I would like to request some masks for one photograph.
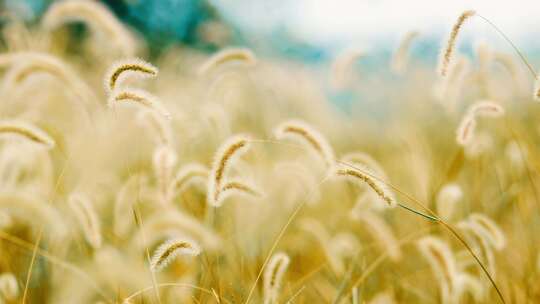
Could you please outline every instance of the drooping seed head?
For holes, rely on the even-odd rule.
[[[412,43],[414,39],[418,37],[419,33],[416,31],[409,31],[402,39],[396,51],[393,56],[391,64],[391,68],[393,72],[399,75],[403,73],[407,67],[408,62],[409,58],[409,51]]]
[[[467,146],[471,141],[474,135],[474,134],[476,127],[476,120],[474,115],[466,114],[461,121],[456,132],[456,140],[459,145],[463,146]]]
[[[87,197],[81,193],[72,193],[68,199],[70,208],[71,208],[75,217],[80,225],[83,232],[84,236],[90,245],[95,249],[100,249],[102,242],[102,238],[99,218],[88,197]]]
[[[445,220],[449,220],[451,219],[457,204],[462,197],[463,197],[463,193],[460,186],[453,183],[449,183],[442,187],[437,195],[436,201],[437,215],[441,218]]]
[[[208,181],[208,190],[207,197],[208,203],[212,206],[218,206],[218,202],[219,194],[222,189],[225,177],[232,164],[243,154],[247,152],[250,146],[250,138],[245,135],[237,135],[228,139],[220,146],[215,154]]]
[[[255,65],[257,61],[256,57],[251,50],[244,48],[228,48],[217,52],[204,62],[200,67],[198,71],[198,75],[204,75],[208,73],[222,65],[235,61],[240,62],[245,65],[250,66]]]
[[[341,90],[346,88],[350,85],[351,81],[352,72],[355,64],[366,53],[364,49],[356,48],[351,48],[340,52],[332,62],[330,73],[330,84],[333,89],[337,90]]]
[[[474,224],[479,226],[480,229],[484,229],[486,232],[487,239],[497,250],[501,250],[505,247],[506,243],[506,239],[502,230],[497,224],[494,220],[483,214],[478,213],[474,213],[469,215],[469,221]]]
[[[365,167],[381,178],[386,178],[386,174],[385,171],[378,161],[373,158],[372,156],[367,153],[363,152],[354,152],[343,155],[340,161],[352,164],[359,164],[364,167]]]
[[[134,89],[128,88],[129,89],[116,90],[113,92],[108,100],[108,106],[111,107],[118,103],[123,104],[134,104],[154,110],[161,114],[165,119],[171,119],[171,115],[165,107],[161,103],[158,98],[154,96],[143,90]]]
[[[274,132],[276,139],[284,139],[289,138],[295,140],[300,139],[301,142],[307,144],[315,153],[319,155],[324,162],[327,168],[331,168],[335,162],[334,152],[331,146],[323,135],[304,121],[296,120],[288,120],[278,125]]]
[[[428,236],[421,239],[417,242],[417,246],[424,257],[426,258],[439,282],[441,285],[442,299],[444,303],[449,303],[450,299],[455,299],[457,292],[457,286],[456,281],[458,273],[453,254],[448,245],[440,239],[435,237]]]
[[[505,112],[504,108],[496,103],[489,101],[484,100],[475,103],[469,107],[466,113],[462,119],[458,127],[456,135],[456,140],[459,145],[466,146],[469,144],[474,136],[474,134],[476,127],[476,121],[478,117],[498,117],[503,116]]]
[[[504,115],[505,111],[503,107],[496,103],[491,101],[486,100],[482,100],[475,103],[468,108],[468,113],[476,117],[499,117]]]
[[[186,238],[175,238],[165,242],[156,249],[150,263],[152,271],[157,272],[161,271],[179,256],[196,256],[200,254],[201,250],[198,244],[193,240]]]
[[[468,218],[460,221],[455,226],[464,232],[463,236],[470,245],[472,249],[475,254],[482,257],[482,260],[486,262],[486,267],[492,277],[495,277],[496,273],[495,257],[494,255],[493,246],[489,232],[480,225],[474,222]]]
[[[31,75],[35,73],[45,73],[66,84],[69,88],[77,97],[87,102],[96,96],[94,92],[66,62],[60,58],[47,53],[35,52],[14,52],[0,55],[0,66],[9,66],[11,67],[4,76],[3,83],[3,87],[7,89],[12,89],[23,82]]]
[[[216,205],[221,206],[226,199],[232,196],[238,195],[248,197],[261,197],[262,195],[261,191],[256,188],[245,181],[233,180],[228,182],[224,183],[220,190],[216,199]]]
[[[400,248],[399,243],[394,234],[391,228],[383,219],[372,212],[366,211],[359,215],[357,219],[365,223],[367,228],[371,233],[374,238],[379,242],[382,249],[386,251],[391,259],[394,261],[399,261],[402,257],[402,253]]]
[[[12,135],[23,138],[30,142],[34,143],[47,149],[52,149],[55,145],[55,141],[46,132],[31,124],[24,121],[18,120],[4,120],[0,122],[0,135]]]
[[[153,77],[157,76],[158,72],[158,68],[151,64],[141,59],[137,58],[131,58],[129,59],[125,59],[114,63],[105,74],[104,80],[104,84],[106,91],[110,94],[121,86],[124,81],[130,78],[136,77],[139,78],[146,78]]]
[[[278,298],[284,275],[290,262],[290,258],[286,253],[282,252],[276,252],[271,258],[268,263],[264,271],[263,279],[264,289],[264,304],[272,304],[277,303]]]
[[[61,26],[66,23],[73,22],[83,22],[92,29],[94,33],[100,35],[119,50],[121,51],[121,54],[126,56],[131,55],[136,52],[137,44],[136,39],[132,34],[115,16],[106,6],[97,1],[71,0],[67,1],[57,1],[51,4],[42,18],[41,23],[46,30],[51,31]]]
[[[457,296],[458,300],[462,298],[466,293],[470,293],[475,302],[479,303],[485,300],[485,296],[486,292],[484,284],[479,279],[472,275],[465,272],[459,272],[456,278],[457,292]]]
[[[357,164],[358,169],[344,168],[338,168],[334,171],[336,176],[345,178],[354,182],[362,182],[366,183],[369,187],[377,193],[377,195],[387,203],[389,207],[395,207],[397,203],[393,194],[384,183],[374,178],[370,170],[364,167],[360,167]]]
[[[201,164],[197,163],[190,163],[181,167],[175,175],[171,181],[169,187],[169,194],[172,196],[184,190],[190,185],[198,180],[202,180],[206,183],[208,179],[209,173],[209,169]]]
[[[0,276],[0,295],[7,300],[12,301],[16,300],[19,295],[19,286],[16,277],[11,273],[2,273]]]

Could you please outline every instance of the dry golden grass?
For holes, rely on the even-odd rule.
[[[530,91],[536,79],[525,73],[519,57],[481,46],[478,59],[456,54],[455,39],[470,11],[461,16],[443,53],[445,79],[437,78],[436,66],[407,65],[407,51],[415,33],[406,36],[389,68],[405,75],[399,80],[379,79],[369,88],[355,82],[353,62],[364,52],[346,52],[325,72],[339,89],[361,93],[366,103],[375,98],[386,111],[383,118],[370,116],[360,102],[343,114],[328,102],[317,70],[294,63],[268,60],[246,49],[225,49],[212,56],[185,47],[168,49],[162,56],[145,62],[132,56],[146,57],[144,44],[101,5],[74,3],[52,6],[42,23],[28,28],[21,22],[2,28],[6,44],[0,55],[1,93],[0,124],[0,303],[333,303],[540,303],[540,256],[539,252],[540,212],[540,128],[536,116],[540,111]],[[69,32],[60,30],[71,20],[83,21],[94,33],[75,53],[67,44]],[[381,76],[362,73],[362,82]],[[102,42],[113,38],[120,44]]]

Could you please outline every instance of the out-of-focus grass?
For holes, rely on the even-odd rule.
[[[404,58],[405,71],[391,78],[378,78],[350,65],[320,73],[298,63],[260,58],[246,65],[246,60],[225,60],[207,73],[197,73],[209,56],[187,47],[170,48],[152,63],[160,70],[156,78],[124,80],[116,90],[134,89],[151,94],[170,116],[170,120],[145,101],[107,103],[110,93],[102,86],[106,72],[114,61],[129,56],[146,57],[148,46],[134,32],[116,29],[115,20],[99,24],[83,18],[92,32],[76,46],[63,21],[94,14],[75,9],[54,28],[45,29],[41,24],[29,27],[15,20],[3,27],[4,46],[0,58],[1,77],[1,122],[22,121],[47,134],[56,143],[52,149],[44,149],[31,135],[0,128],[0,294],[7,303],[19,303],[26,293],[26,303],[121,303],[127,298],[133,303],[417,303],[493,303],[500,300],[494,288],[466,248],[444,226],[400,207],[390,208],[369,183],[380,185],[400,204],[427,214],[426,206],[459,234],[481,261],[508,303],[534,302],[540,300],[538,241],[539,217],[537,104],[532,101],[532,81],[517,58],[485,46],[484,57],[455,57],[452,63],[462,62],[461,72],[451,65],[448,78],[439,78],[433,66],[417,65]],[[215,186],[217,150],[235,134],[247,134],[250,148],[237,158],[226,162],[222,183],[236,190],[217,207],[207,203],[208,184]],[[487,100],[503,107],[504,116],[478,119],[471,141],[463,146],[456,142],[457,127],[471,104]],[[180,254],[158,273],[150,269],[151,254],[170,238],[188,238],[202,248],[198,256]],[[329,78],[341,82],[331,93],[362,96],[362,102],[352,102],[345,113],[328,103]],[[335,178],[335,166],[365,170],[367,183],[355,183]],[[276,127],[290,119],[303,120],[294,136],[276,136]],[[254,186],[262,195],[253,195],[238,185]],[[130,55],[117,41],[134,43]],[[276,253],[290,261],[279,268]],[[385,115],[376,115],[374,108],[386,108]],[[182,185],[187,171],[195,177]],[[86,202],[73,203],[74,194]],[[390,70],[390,62],[380,68]]]

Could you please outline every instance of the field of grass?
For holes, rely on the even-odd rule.
[[[297,62],[260,57],[249,49],[230,47],[209,55],[186,46],[171,47],[158,57],[150,59],[144,40],[117,20],[105,7],[90,1],[67,1],[51,6],[38,24],[26,25],[13,16],[3,25],[0,63],[0,303],[340,303],[540,303],[540,187],[540,133],[537,76],[527,59],[516,49],[498,50],[480,43],[473,57],[458,54],[459,29],[467,26],[467,18],[485,18],[471,11],[460,16],[442,48],[440,66],[415,65],[407,53],[418,33],[407,34],[387,67],[396,77],[373,79],[354,68],[355,61],[362,60],[362,50],[345,51],[323,73]],[[364,97],[345,111],[332,105],[320,82],[323,77],[334,92],[353,91]],[[67,24],[74,20],[83,22],[89,30],[85,37],[75,36]]]

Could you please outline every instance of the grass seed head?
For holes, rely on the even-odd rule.
[[[244,48],[228,48],[219,51],[206,60],[198,69],[198,75],[204,75],[209,73],[213,70],[217,69],[219,66],[224,65],[230,62],[240,62],[245,65],[252,66],[256,64],[257,60],[254,54],[251,50]]]
[[[109,69],[105,74],[104,80],[104,84],[106,91],[110,94],[119,88],[127,79],[134,78],[145,78],[156,77],[158,73],[158,69],[151,64],[139,58],[130,58],[115,62]]]
[[[283,122],[276,127],[274,134],[277,139],[285,139],[289,138],[295,140],[299,139],[301,143],[307,144],[309,148],[321,157],[327,167],[330,168],[335,164],[335,155],[331,146],[324,136],[318,131],[305,122],[300,120],[290,120]]]
[[[226,176],[230,168],[239,157],[248,151],[251,145],[249,137],[241,134],[233,136],[226,140],[218,149],[214,157],[213,165],[212,164],[208,181],[208,188],[207,199],[210,206],[220,206],[219,196],[225,182]]]
[[[36,144],[47,149],[51,149],[55,147],[55,141],[46,132],[31,124],[27,122],[19,120],[4,120],[0,122],[0,135],[14,135],[23,138],[28,141]]]
[[[277,303],[278,298],[284,275],[287,269],[290,262],[290,258],[286,253],[282,252],[277,252],[272,256],[267,265],[265,269],[263,278],[264,290],[264,304],[272,304]]]
[[[73,213],[83,232],[85,238],[91,246],[95,249],[99,249],[102,244],[102,237],[100,223],[98,215],[95,210],[91,202],[88,197],[81,193],[72,193],[69,198],[69,205]]]
[[[440,57],[440,64],[439,71],[442,76],[446,76],[447,74],[448,67],[452,59],[455,48],[457,38],[460,31],[463,25],[468,19],[476,14],[476,12],[471,10],[467,10],[462,13],[453,27],[445,47],[442,51]]]
[[[165,242],[156,249],[150,263],[152,271],[157,272],[161,271],[179,256],[197,256],[200,254],[201,250],[198,244],[193,240],[186,238],[174,238],[176,239],[171,239]]]
[[[129,89],[118,90],[114,91],[108,100],[109,107],[112,107],[116,104],[133,104],[149,109],[157,111],[161,115],[168,120],[172,119],[169,111],[162,105],[158,98],[143,90],[135,89],[127,88]]]

